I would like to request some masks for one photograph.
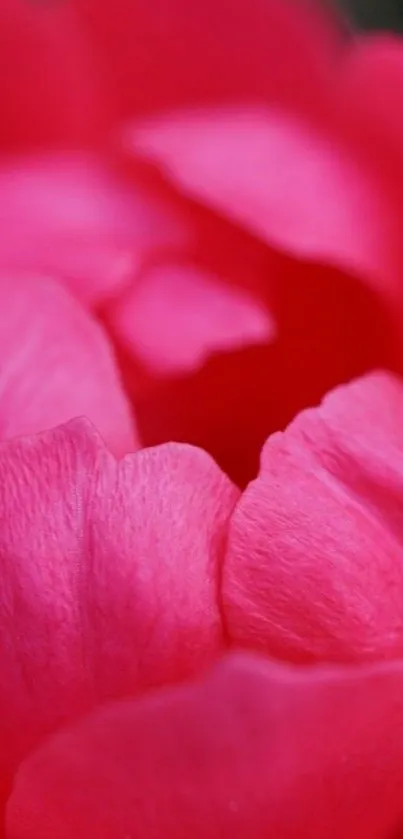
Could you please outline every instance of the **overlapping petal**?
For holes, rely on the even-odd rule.
[[[78,419],[44,434],[1,443],[0,448],[0,554],[2,574],[0,597],[0,735],[1,739],[0,780],[45,735],[78,714],[106,700],[134,694],[146,688],[178,680],[203,669],[220,650],[223,640],[218,591],[228,519],[239,494],[206,453],[178,444],[138,452],[117,462],[87,422]]]
[[[267,344],[275,338],[275,324],[263,302],[256,299],[248,292],[196,265],[166,262],[152,266],[142,274],[126,294],[122,294],[116,304],[108,307],[108,323],[112,325],[121,345],[135,358],[157,374],[196,372],[212,354],[258,344]]]
[[[103,311],[105,323],[112,329],[118,344],[154,371],[171,371],[177,373],[197,367],[213,352],[273,340],[275,327],[267,308],[251,292],[215,276],[201,265],[172,264],[173,254],[192,252],[199,234],[197,221],[190,212],[187,216],[178,202],[152,192],[134,178],[125,180],[119,178],[93,156],[81,154],[51,155],[8,159],[4,164],[0,176],[4,216],[0,246],[0,260],[9,270],[44,271],[57,275],[84,304]],[[216,236],[210,253],[202,255],[213,262],[218,253],[218,263],[227,245],[227,240]],[[155,263],[159,255],[165,256],[165,262]],[[144,269],[150,259],[154,267]],[[253,274],[248,262],[248,274]],[[234,261],[239,251],[236,247]]]
[[[163,441],[164,434],[204,445],[240,484],[252,476],[263,437],[285,426],[297,412],[319,400],[329,389],[379,365],[402,371],[399,319],[403,312],[400,177],[394,174],[399,143],[392,143],[393,104],[399,102],[401,45],[343,42],[335,26],[333,48],[323,36],[316,55],[316,72],[312,74],[312,101],[292,99],[285,78],[293,76],[294,89],[305,91],[303,54],[297,48],[289,51],[290,31],[274,22],[279,5],[267,3],[282,52],[268,50],[266,74],[271,78],[271,87],[254,98],[240,91],[234,105],[229,96],[200,109],[200,101],[175,112],[173,106],[143,122],[135,119],[124,136],[126,150],[156,165],[162,175],[185,195],[232,221],[234,230],[246,230],[267,245],[266,272],[256,272],[257,299],[263,299],[276,323],[278,340],[274,346],[252,347],[210,360],[194,378],[181,378],[139,394],[126,374],[127,387],[134,394],[146,439],[153,443]],[[318,38],[312,9],[303,24],[293,4],[284,3],[282,12],[300,34]],[[326,96],[318,98],[318,78]],[[225,431],[231,423],[233,447]],[[381,70],[378,86],[374,83],[378,65]],[[371,87],[374,91],[374,106],[371,112]],[[214,403],[214,413],[204,408]]]
[[[299,415],[284,432],[271,436],[263,450],[260,474],[247,488],[231,520],[223,581],[223,608],[228,632],[234,643],[266,651],[281,658],[304,662],[315,660],[358,662],[401,657],[403,652],[402,594],[403,590],[403,535],[401,509],[403,486],[403,383],[387,374],[379,373],[338,389],[326,397],[322,405]]]
[[[119,455],[135,449],[137,442],[132,412],[122,386],[112,350],[102,329],[60,283],[50,278],[35,274],[19,275],[3,273],[0,279],[0,439],[38,432],[81,415],[85,416],[95,423],[110,448]]]
[[[128,836],[138,839],[251,839],[309,839],[313,837],[382,839],[395,835],[402,824],[401,773],[403,754],[403,675],[401,663],[387,667],[349,671],[295,670],[252,659],[235,658],[218,666],[204,681],[150,697],[140,702],[127,701],[106,707],[50,741],[20,769],[8,809],[8,839],[80,839]]]
[[[0,260],[2,265],[14,269],[52,273],[61,278],[84,303],[97,306],[114,297],[133,282],[143,260],[150,253],[186,245],[190,236],[186,222],[166,201],[153,196],[138,182],[121,180],[100,158],[90,154],[65,152],[42,155],[4,158],[0,173],[0,188],[2,199],[2,217],[0,243]]]
[[[169,115],[129,131],[126,142],[133,145],[135,151],[162,166],[164,172],[182,189],[242,224],[269,243],[298,256],[328,262],[366,279],[378,290],[394,300],[401,298],[397,274],[400,251],[400,244],[388,195],[383,193],[376,178],[343,144],[336,132],[329,135],[330,120],[313,127],[308,120],[286,110],[282,109],[249,106]]]

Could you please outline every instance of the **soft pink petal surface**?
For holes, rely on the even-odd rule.
[[[403,673],[401,663],[385,668],[350,671],[295,670],[278,667],[263,660],[235,658],[217,667],[206,680],[182,688],[161,692],[140,702],[130,701],[113,704],[52,739],[20,769],[8,808],[7,839],[76,839],[124,837],[139,839],[275,839],[358,839],[386,839],[402,827],[401,771],[403,756]]]
[[[88,417],[98,428],[110,448],[118,455],[134,449],[137,443],[131,409],[120,382],[117,366],[107,338],[102,329],[68,292],[62,285],[48,277],[33,275],[4,275],[0,277],[0,439],[38,432],[80,415]]]
[[[403,486],[403,383],[387,374],[378,373],[331,392],[320,407],[301,413],[283,433],[272,435],[262,453],[260,475],[246,489],[231,520],[223,581],[223,608],[228,632],[234,643],[264,650],[277,656],[303,662],[312,660],[355,661],[401,657],[403,652],[402,594],[403,590],[403,531],[401,509]]]
[[[46,271],[57,274],[84,302],[98,305],[130,285],[146,255],[161,248],[176,247],[188,241],[186,222],[165,202],[153,197],[139,183],[121,180],[93,155],[65,153],[41,156],[5,158],[0,173],[1,212],[0,259],[3,265],[18,269]]]
[[[136,693],[148,687],[174,681],[203,668],[219,651],[223,642],[218,593],[227,522],[239,493],[205,452],[176,444],[138,452],[117,462],[86,421],[77,420],[41,435],[0,444],[0,555],[2,574],[0,597],[0,735],[2,744],[0,778],[44,735],[75,715],[106,700]]]
[[[255,299],[265,305],[264,311],[271,313],[277,326],[276,340],[262,344],[213,354],[201,368],[175,377],[156,377],[146,390],[138,387],[139,375],[135,365],[125,369],[125,384],[134,401],[142,439],[145,444],[156,444],[167,439],[186,440],[207,449],[227,473],[242,486],[255,477],[258,470],[260,452],[269,434],[284,428],[305,407],[317,404],[329,389],[377,367],[397,367],[399,360],[393,328],[378,298],[367,288],[341,273],[321,266],[298,262],[262,247],[262,265],[253,263],[253,250],[249,251],[252,274],[260,284],[260,298],[257,292]]]
[[[392,296],[398,294],[395,263],[398,244],[392,230],[393,218],[378,185],[344,148],[336,135],[331,139],[320,126],[316,128],[283,110],[245,106],[241,108],[178,113],[129,130],[126,139],[128,146],[155,162],[185,191],[224,213],[267,241],[303,257],[330,260],[333,264],[368,278],[374,286]]]
[[[146,270],[128,293],[122,295],[118,301],[108,312],[108,322],[113,325],[120,342],[136,357],[157,373],[182,372],[193,371],[202,365],[212,353],[271,341],[275,336],[275,325],[265,306],[246,291],[197,266],[178,263],[164,263]]]

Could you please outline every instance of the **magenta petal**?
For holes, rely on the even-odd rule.
[[[123,182],[91,155],[66,153],[6,159],[0,171],[0,186],[3,213],[0,243],[0,258],[3,265],[13,269],[45,271],[63,279],[75,294],[86,303],[98,305],[117,295],[132,282],[143,258],[158,249],[185,244],[189,238],[186,224],[167,203],[153,197],[138,183]]]
[[[151,686],[179,679],[204,667],[219,651],[224,641],[217,595],[228,520],[239,493],[206,453],[178,443],[140,451],[117,462],[87,422],[76,420],[49,432],[0,444],[0,546],[1,568],[0,607],[0,736],[0,778],[49,731],[102,701],[135,693]]]
[[[402,824],[401,773],[403,758],[403,665],[354,671],[310,669],[305,671],[276,666],[264,660],[235,658],[217,666],[206,680],[171,691],[163,691],[141,702],[129,701],[108,705],[66,732],[57,735],[20,768],[8,807],[7,839],[111,839],[127,837],[134,839],[292,839],[387,839]]]
[[[379,291],[380,284],[389,295],[394,293],[395,270],[392,262],[394,242],[390,237],[388,211],[378,189],[335,137],[333,141],[320,130],[306,124],[294,115],[268,108],[245,107],[226,111],[222,109],[178,114],[135,127],[127,133],[127,145],[158,164],[185,191],[224,213],[267,241],[302,257],[329,260],[336,265],[368,277]]]
[[[130,408],[121,386],[112,351],[102,329],[62,286],[48,277],[4,275],[0,280],[0,439],[41,431],[77,416],[85,415],[96,425],[107,443],[116,454],[122,454],[133,449],[136,445]]]
[[[403,654],[402,594],[403,590],[403,522],[401,511],[403,492],[403,384],[391,376],[379,372],[329,394],[319,408],[302,412],[284,432],[273,435],[263,449],[260,474],[244,492],[231,521],[223,583],[223,600],[227,629],[234,642],[298,661],[316,660],[355,661],[392,658]]]
[[[246,346],[266,343],[274,338],[275,327],[266,307],[247,292],[195,266],[183,264],[161,264],[146,271],[130,291],[121,297],[115,306],[109,309],[109,317],[121,343],[140,360],[157,373],[182,373],[200,367],[214,352],[241,349]]]

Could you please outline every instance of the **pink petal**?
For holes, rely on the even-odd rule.
[[[45,271],[62,278],[84,302],[99,305],[131,283],[144,256],[160,248],[182,244],[187,241],[188,233],[184,222],[165,202],[155,199],[140,184],[123,183],[94,157],[82,154],[49,154],[45,156],[26,157],[6,159],[0,172],[0,187],[3,213],[0,246],[0,257],[2,264],[12,268]]]
[[[267,241],[301,257],[329,261],[360,276],[367,276],[377,291],[381,286],[390,297],[398,294],[395,262],[398,242],[391,229],[391,212],[385,203],[386,199],[366,172],[343,147],[335,134],[330,140],[324,129],[314,127],[283,110],[247,107],[180,113],[128,130],[127,145],[161,167],[186,192],[227,215]]]
[[[121,0],[117,6],[105,0],[73,0],[83,18],[86,29],[92,37],[121,114],[131,117],[138,112],[159,112],[188,104],[193,106],[208,102],[238,101],[243,98],[253,100],[270,97],[303,108],[317,108],[325,105],[324,72],[340,48],[340,32],[319,3],[303,0],[288,2],[281,0],[237,0],[235,7],[233,0],[206,0],[202,3],[194,3],[184,0]]]
[[[128,294],[123,295],[109,313],[109,318],[121,341],[129,351],[157,373],[183,372],[192,371],[202,366],[209,356],[216,352],[236,349],[255,344],[263,344],[273,339],[276,327],[265,307],[250,294],[195,266],[183,264],[161,264],[147,270]]]
[[[401,511],[403,488],[403,387],[401,382],[387,374],[378,373],[336,390],[327,397],[319,408],[303,412],[285,431],[270,438],[263,450],[259,477],[245,491],[232,517],[223,580],[223,606],[227,630],[234,643],[264,650],[279,657],[303,662],[312,660],[355,661],[386,659],[403,656],[402,592],[403,588],[403,525]]]
[[[85,35],[85,31],[70,3],[26,2],[19,0],[1,0],[0,11],[0,88],[1,146],[14,149],[18,146],[25,148],[39,144],[77,145],[90,141],[99,141],[100,133],[106,125],[109,108],[106,98],[101,96],[99,78],[94,51]]]
[[[8,807],[7,839],[76,839],[124,837],[135,839],[290,839],[358,839],[383,839],[396,835],[402,823],[401,770],[403,755],[403,674],[401,662],[386,668],[355,670],[295,670],[273,665],[269,662],[235,657],[220,665],[203,681],[159,694],[138,703],[130,700],[105,707],[69,730],[56,736],[20,768]]]
[[[209,451],[221,466],[242,487],[257,474],[260,452],[269,434],[282,429],[305,407],[316,404],[330,388],[377,367],[389,368],[399,361],[390,321],[375,295],[348,276],[322,266],[301,263],[269,250],[262,245],[262,265],[253,262],[254,249],[249,251],[252,274],[260,284],[260,291],[250,288],[256,299],[273,316],[279,330],[276,341],[215,354],[198,370],[171,377],[154,377],[147,387],[139,386],[139,370],[132,360],[124,358],[124,375],[125,385],[133,400],[143,443],[150,446],[171,439],[191,442]],[[236,286],[243,287],[241,276]]]
[[[0,279],[0,439],[41,431],[77,416],[84,415],[93,421],[112,450],[118,454],[122,454],[134,448],[133,422],[128,402],[123,392],[111,349],[101,328],[59,284],[48,278],[3,275]]]
[[[2,577],[0,592],[0,700],[1,778],[43,736],[82,711],[108,699],[132,694],[145,688],[181,678],[204,667],[215,656],[223,643],[218,598],[219,576],[228,519],[239,493],[205,452],[177,444],[138,452],[117,462],[88,423],[78,420],[41,435],[0,444],[0,550]]]

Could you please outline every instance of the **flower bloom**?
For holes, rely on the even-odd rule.
[[[299,7],[275,0],[217,4],[125,2],[117,10],[102,0],[73,0],[68,6],[34,7],[7,0],[0,9],[4,70],[19,66],[1,80],[5,123],[0,171],[3,212],[0,240],[0,727],[0,830],[7,839],[186,839],[313,839],[393,839],[403,831],[402,777],[403,749],[402,592],[403,382],[399,330],[402,315],[400,219],[401,129],[394,107],[400,90],[401,44],[376,38],[349,45],[339,27],[308,2]],[[139,442],[164,444],[142,449]]]

